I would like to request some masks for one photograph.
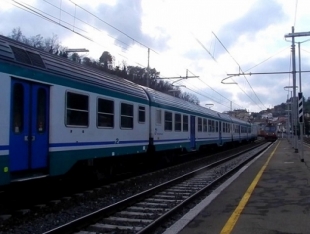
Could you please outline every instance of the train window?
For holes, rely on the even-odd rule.
[[[208,120],[208,131],[210,132],[214,132],[215,130],[215,124],[214,120]]]
[[[198,117],[198,125],[197,123],[198,128],[198,132],[202,132],[202,118]]]
[[[121,103],[121,128],[129,129],[133,129],[133,105],[124,103]]]
[[[143,106],[139,106],[138,109],[138,122],[141,123],[145,123],[145,107]]]
[[[66,94],[66,125],[73,126],[78,126],[87,127],[89,123],[89,114],[88,116],[89,110],[89,100],[88,102],[89,96],[80,94],[68,92]]]
[[[179,114],[175,113],[175,131],[181,131],[182,124],[181,115],[182,114]]]
[[[212,132],[212,125],[211,120],[208,120],[208,131],[211,132]]]
[[[186,132],[188,131],[188,116],[187,115],[183,115],[183,131]]]
[[[97,103],[97,125],[98,127],[102,127],[113,128],[114,126],[114,102],[115,101],[98,98]]]
[[[161,110],[157,109],[159,110],[156,110],[156,124],[160,125],[162,121],[161,118],[162,120]]]
[[[219,122],[217,121],[215,121],[215,132],[219,132]]]
[[[46,128],[46,92],[43,88],[39,88],[37,94],[37,130],[40,134],[41,133],[45,132]]]
[[[235,125],[235,133],[240,133],[240,129],[239,125]]]
[[[170,112],[165,112],[165,127],[164,125],[165,130],[170,131],[172,131],[172,113]]]
[[[207,132],[208,128],[207,123],[207,119],[203,119],[203,132]]]
[[[22,85],[17,83],[18,84],[14,84],[13,95],[13,132],[15,133],[19,133],[23,131],[24,123],[24,89]]]

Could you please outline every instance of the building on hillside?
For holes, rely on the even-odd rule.
[[[262,119],[272,119],[273,117],[272,113],[266,113],[262,114]]]

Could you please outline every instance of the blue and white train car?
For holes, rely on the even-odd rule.
[[[186,149],[187,151],[199,149],[204,146],[208,145],[208,146],[212,145],[219,146],[223,144],[221,133],[220,124],[223,118],[216,112],[211,110],[168,95],[151,89],[145,88],[150,100],[151,115],[150,130],[151,137],[156,151],[170,149]],[[226,116],[226,120],[229,121],[229,120]],[[228,139],[224,138],[226,142]]]
[[[234,141],[239,142],[237,143],[247,142],[250,140],[251,130],[251,124],[248,122],[243,121],[239,119],[232,117],[231,117],[233,124],[232,136]]]
[[[146,152],[149,141],[149,100],[144,90],[138,85],[115,76],[87,68],[81,65],[36,49],[1,36],[0,41],[0,128],[0,185],[6,184],[16,179],[38,176],[51,176],[62,175],[80,161],[92,164],[95,159],[106,157],[112,157]]]
[[[221,128],[221,138],[222,144],[231,144],[233,141],[232,131],[232,127],[233,123],[231,117],[229,115],[222,113],[217,114],[221,117],[220,130]]]

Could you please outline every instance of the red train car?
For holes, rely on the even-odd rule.
[[[277,125],[273,123],[268,123],[264,128],[264,137],[266,141],[271,141],[273,142],[277,140],[278,139],[277,132]]]

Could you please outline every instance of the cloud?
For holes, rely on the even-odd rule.
[[[121,45],[127,49],[129,45],[138,44],[142,44],[147,47],[154,48],[164,49],[167,37],[161,37],[157,38],[151,37],[146,34],[142,33],[142,20],[143,10],[141,6],[141,0],[131,1],[119,1],[113,6],[106,5],[102,5],[98,6],[96,10],[96,14],[108,24],[105,23],[99,20],[95,22],[96,26],[99,27],[113,35],[116,39],[125,43],[117,42],[120,46]],[[114,25],[112,27],[108,25]]]
[[[9,3],[1,6],[0,13],[0,33],[6,36],[11,32],[13,28],[20,27],[25,36],[30,37],[39,34],[46,38],[54,34],[58,35],[61,45],[73,48],[86,48],[90,50],[89,57],[98,58],[105,49],[118,59],[120,55],[131,65],[147,66],[147,48],[138,45],[137,41],[160,53],[150,53],[150,65],[158,70],[164,77],[184,76],[186,69],[198,76],[205,82],[221,94],[241,106],[233,105],[236,109],[244,106],[253,110],[261,110],[251,99],[260,104],[248,83],[249,82],[259,98],[267,107],[282,103],[287,98],[283,86],[292,85],[292,76],[288,74],[276,75],[267,74],[247,76],[248,82],[241,76],[234,78],[240,87],[236,85],[224,85],[220,82],[229,73],[239,73],[239,64],[244,72],[266,72],[287,71],[291,70],[290,51],[290,42],[285,41],[283,36],[291,31],[291,23],[297,22],[295,31],[307,31],[309,16],[308,11],[310,4],[308,0],[299,0],[297,5],[294,1],[268,0],[222,0],[214,1],[196,0],[195,4],[187,0],[156,1],[140,0],[131,1],[115,0],[98,1],[82,0],[71,0],[79,5],[75,6],[70,0],[56,1],[50,0],[44,1],[30,0],[26,3],[31,5],[55,18],[58,23],[64,21],[69,30],[18,8]],[[211,97],[221,102],[222,97],[211,90],[208,86],[197,79],[189,79],[178,82],[202,94],[198,95],[201,103],[213,102],[206,97]],[[302,44],[302,70],[308,70],[310,64],[309,53],[310,42]],[[307,82],[308,73],[304,73],[302,77],[305,96],[310,92],[310,87]],[[230,104],[228,100],[223,99],[225,106],[216,103],[212,109],[225,111]],[[70,31],[70,29],[92,38],[96,44]],[[213,60],[207,51],[193,37],[197,37],[215,58],[217,62]],[[100,20],[100,19],[132,37],[134,41]],[[217,41],[211,30],[215,33],[229,52]],[[298,62],[296,57],[296,67],[298,70]],[[250,97],[243,93],[242,88]],[[302,41],[307,38],[298,38]],[[80,6],[88,11],[82,10]]]
[[[240,18],[225,25],[221,28],[217,34],[220,39],[224,45],[228,48],[234,44],[240,36],[245,35],[247,36],[249,40],[253,39],[254,35],[260,31],[265,29],[272,25],[282,23],[286,16],[283,10],[281,5],[277,2],[273,0],[264,0],[262,1],[258,1],[254,3],[248,12]]]

